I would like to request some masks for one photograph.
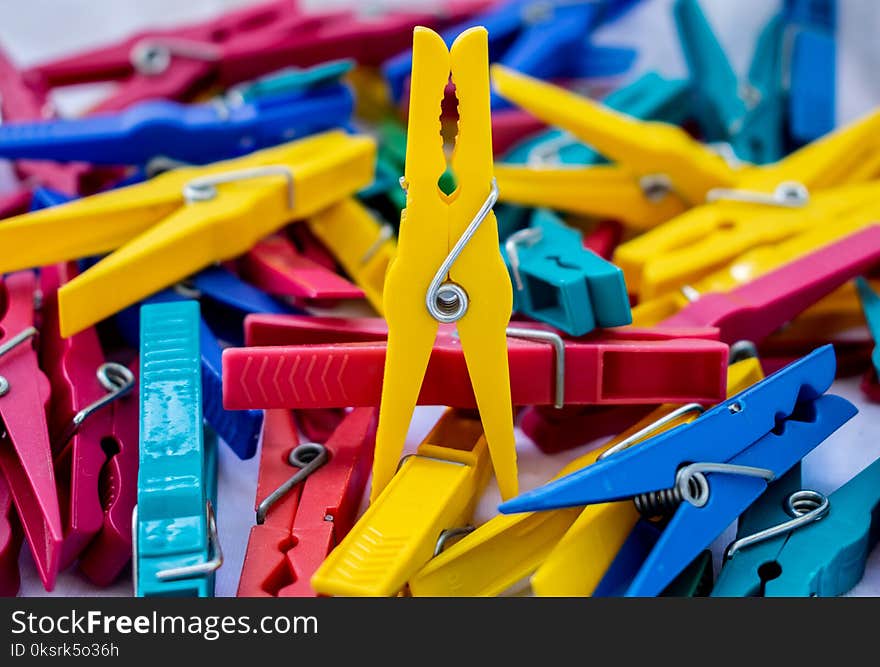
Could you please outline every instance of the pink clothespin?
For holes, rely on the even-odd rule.
[[[0,219],[10,217],[28,212],[32,198],[30,190],[24,188],[20,188],[6,195],[0,197]]]
[[[807,308],[845,283],[867,272],[880,262],[880,224],[867,227],[761,276],[728,292],[700,295],[698,299],[662,322],[662,326],[680,327],[687,326],[710,326],[719,328],[721,340],[730,344],[740,340],[748,340],[757,344]]]
[[[615,220],[601,220],[594,229],[589,233],[584,235],[583,242],[584,247],[594,252],[601,257],[610,261],[613,255],[615,249],[622,239],[623,233],[623,227],[621,223]]]
[[[34,323],[34,300],[36,279],[31,271],[9,274],[0,284],[0,417],[5,431],[0,438],[0,469],[5,476],[41,579],[47,590],[52,590],[59,570],[63,533],[45,409],[50,393],[49,382],[39,367],[33,340],[37,333]]]
[[[291,241],[281,235],[273,235],[262,240],[241,259],[241,271],[250,283],[271,294],[314,300],[364,299],[362,290],[336,273],[301,255]]]
[[[18,564],[19,554],[23,540],[22,530],[16,512],[11,493],[4,476],[0,473],[0,597],[11,597],[16,595],[20,586],[20,578]]]
[[[98,585],[108,585],[114,581],[131,557],[131,514],[136,502],[138,455],[138,405],[135,373],[128,367],[114,362],[106,362],[96,330],[92,327],[66,339],[59,334],[57,289],[77,275],[75,263],[43,267],[40,280],[43,297],[43,321],[40,344],[42,365],[50,379],[52,390],[48,420],[53,442],[53,453],[64,525],[64,536],[60,566],[64,570],[79,557],[82,571]]]

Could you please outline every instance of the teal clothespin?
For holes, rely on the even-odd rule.
[[[631,324],[632,318],[627,292],[622,270],[584,247],[581,232],[566,226],[553,212],[538,208],[533,214],[530,226],[510,236],[504,244],[502,251],[514,281],[514,310],[540,321],[545,322],[573,336],[582,336],[597,327],[611,327]]]
[[[144,305],[140,317],[140,465],[138,479],[138,500],[133,521],[134,579],[136,596],[141,597],[209,597],[213,595],[214,573],[222,563],[222,553],[218,539],[214,505],[216,501],[216,436],[203,426],[199,331],[200,315],[198,303],[193,300]]]
[[[880,458],[828,497],[813,491],[801,491],[793,500],[790,495],[783,500],[801,512],[804,523],[754,546],[743,546],[734,553],[723,568],[714,595],[757,595],[767,597],[830,597],[844,594],[856,585],[863,576],[868,555],[880,540]],[[755,559],[748,556],[751,549],[766,548],[768,557],[755,569]],[[786,519],[799,514],[791,509]]]
[[[647,72],[631,83],[609,94],[603,103],[610,108],[643,120],[654,120],[677,124],[681,123],[689,116],[689,89],[687,81],[666,79],[655,72]],[[564,164],[586,165],[604,163],[605,159],[593,149],[563,130],[550,129],[519,143],[505,155],[504,162],[532,164],[552,161]]]
[[[880,341],[880,296],[871,287],[867,280],[862,277],[858,277],[855,282],[865,317],[874,342]],[[871,357],[873,366],[876,372],[880,375],[880,345],[875,344]]]
[[[354,60],[344,59],[327,62],[308,68],[289,67],[278,71],[250,82],[230,88],[227,95],[231,100],[243,103],[255,102],[263,99],[298,93],[323,85],[336,82],[350,71],[355,65]]]
[[[728,142],[739,159],[758,164],[773,162],[784,156],[784,131],[785,105],[782,54],[785,21],[781,14],[774,16],[759,35],[747,79],[743,82],[738,78],[703,13],[697,0],[676,0],[673,11],[682,47],[690,74],[695,99],[694,106],[707,142]]]

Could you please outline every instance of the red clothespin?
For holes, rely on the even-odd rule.
[[[721,340],[731,344],[739,340],[747,340],[758,343],[810,306],[848,281],[867,272],[880,262],[880,225],[871,225],[761,276],[728,292],[699,295],[695,301],[661,323],[665,327],[709,326],[719,328]]]
[[[566,338],[549,329],[538,327],[508,330],[508,347],[513,405],[644,404],[667,402],[717,402],[725,393],[727,346],[714,340],[715,330],[690,328],[671,330],[620,328],[577,339]],[[376,340],[385,323],[380,318],[334,323],[334,318],[306,318],[299,316],[248,316],[248,342],[262,338],[254,333],[258,322],[271,321],[273,339],[282,346],[226,349],[223,354],[224,404],[227,409],[318,408],[353,406],[374,406],[379,404],[386,348],[386,339]],[[460,343],[450,327],[441,325],[417,403],[472,409],[476,405]],[[329,325],[327,335],[321,339],[321,323]]]
[[[7,275],[0,284],[0,417],[4,430],[0,438],[0,466],[11,492],[40,577],[47,591],[53,588],[59,568],[63,535],[45,408],[50,394],[49,382],[39,367],[33,340],[37,332],[34,326],[34,300],[36,281],[34,274],[28,271]]]
[[[43,79],[35,73],[20,72],[8,56],[0,49],[0,122],[19,121],[30,121],[54,117],[54,110],[48,98],[48,87]],[[78,163],[61,164],[45,161],[19,160],[14,163],[19,177],[26,181],[45,186],[73,195],[89,188],[86,179],[91,169],[89,165]]]
[[[584,247],[591,250],[598,255],[603,258],[610,261],[613,255],[615,249],[619,244],[623,235],[623,227],[621,223],[615,220],[605,219],[607,220],[601,220],[591,232],[584,234],[583,241]]]
[[[242,273],[251,283],[270,294],[314,300],[364,299],[363,290],[334,272],[300,254],[292,242],[281,235],[273,235],[262,240],[243,257],[240,263]]]
[[[527,136],[535,134],[546,128],[546,124],[527,112],[517,109],[510,109],[492,113],[492,136],[493,154],[502,155]]]
[[[42,366],[50,379],[52,390],[48,419],[64,526],[64,536],[60,566],[64,570],[79,557],[81,570],[97,585],[108,585],[114,581],[131,557],[131,513],[136,503],[138,456],[138,404],[135,372],[120,363],[106,362],[96,329],[92,327],[66,339],[60,336],[57,292],[59,287],[78,275],[73,262],[45,267],[41,270],[40,281],[43,297],[43,319],[40,342]]]
[[[22,530],[16,512],[11,493],[4,476],[0,473],[0,597],[12,597],[16,595],[20,586],[20,578],[18,566],[19,554],[23,540]]]
[[[372,464],[377,412],[375,408],[358,408],[349,413],[324,446],[312,443],[299,444],[292,412],[285,410],[266,411],[257,494],[257,524],[251,530],[237,593],[238,597],[308,597],[316,595],[310,584],[310,578],[329,553],[349,531],[355,519]]]
[[[621,433],[655,409],[656,405],[620,405],[616,406],[592,405],[575,405],[557,409],[551,406],[534,406],[525,410],[520,418],[519,426],[541,451],[547,454],[552,454],[578,447],[605,437]]]

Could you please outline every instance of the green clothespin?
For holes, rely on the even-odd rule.
[[[309,68],[302,68],[292,67],[283,69],[261,78],[232,88],[227,92],[227,97],[235,102],[244,103],[257,102],[264,98],[288,94],[299,93],[323,85],[336,82],[354,67],[355,61],[348,59],[326,62]]]

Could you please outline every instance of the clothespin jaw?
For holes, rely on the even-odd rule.
[[[38,334],[34,324],[35,275],[28,271],[5,276],[0,283],[0,420],[3,426],[0,450],[0,468],[10,490],[40,577],[47,590],[52,590],[60,566],[63,530],[53,465],[51,443],[46,420],[45,408],[50,396],[49,382],[39,367],[32,339]]]
[[[486,485],[490,473],[487,443],[479,418],[450,410],[445,413],[413,455],[405,458],[393,478],[354,526],[345,538],[330,554],[312,578],[311,584],[318,593],[327,595],[388,596],[397,594],[415,572],[431,558],[443,531],[460,528],[469,522],[476,502]]]
[[[620,269],[583,247],[581,233],[567,226],[551,211],[539,210],[534,213],[530,228],[509,239],[503,247],[505,259],[512,274],[515,287],[514,310],[549,324],[573,336],[582,336],[597,327],[612,327],[630,324],[632,320],[626,286]]]
[[[48,422],[64,523],[61,569],[65,569],[79,557],[82,570],[96,583],[107,585],[115,579],[131,557],[131,514],[136,498],[137,470],[137,375],[126,365],[106,361],[96,330],[89,328],[70,338],[62,339],[58,329],[57,291],[60,286],[77,275],[75,264],[44,266],[40,274],[40,286],[43,297],[40,349],[41,365],[50,378],[52,390],[48,413]],[[113,489],[112,493],[103,492],[107,488]]]
[[[313,443],[299,444],[292,414],[288,411],[268,411],[265,425],[256,508],[259,523],[251,531],[237,595],[251,597],[277,597],[316,596],[309,581],[331,550],[342,541],[354,522],[372,462],[376,412],[375,408],[359,408],[348,414],[323,446]]]
[[[70,335],[211,264],[240,255],[264,237],[295,218],[307,216],[353,192],[369,181],[373,166],[373,142],[365,137],[354,137],[335,131],[257,152],[245,157],[205,167],[170,171],[148,182],[112,191],[6,221],[0,231],[0,243],[20,248],[0,270],[10,270],[9,264],[21,266],[43,265],[119,249],[58,291],[62,334]]]
[[[835,367],[832,346],[826,346],[711,409],[691,423],[660,434],[636,447],[626,450],[501,506],[501,512],[529,511],[636,498],[642,511],[651,512],[674,505],[667,498],[682,498],[658,542],[629,587],[627,595],[656,595],[766,488],[767,481],[785,473],[807,453],[856,413],[854,406],[837,396],[821,396],[833,380]],[[706,470],[705,486],[684,488],[684,484],[694,484],[689,471]],[[711,452],[707,451],[707,440],[712,440]],[[670,489],[670,497],[661,489]]]
[[[499,249],[496,220],[490,210],[495,201],[490,125],[487,38],[485,28],[473,28],[459,35],[449,52],[438,34],[420,27],[414,31],[414,55],[405,175],[407,206],[401,221],[397,256],[389,268],[384,288],[384,305],[389,331],[371,496],[375,499],[392,476],[400,454],[440,322],[456,322],[502,495],[509,498],[516,490],[516,464],[505,331],[512,307],[512,291]],[[436,183],[447,167],[439,135],[439,108],[451,73],[459,103],[458,135],[450,166],[458,182],[456,191],[448,196],[439,191]]]
[[[199,347],[199,307],[194,301],[144,305],[141,310],[140,435],[140,464],[138,484],[138,500],[133,521],[133,540],[136,563],[134,574],[135,592],[138,597],[163,596],[190,596],[207,597],[213,595],[213,573],[223,562],[218,540],[212,495],[216,482],[216,438],[211,431],[205,433],[202,420],[202,394]]]

